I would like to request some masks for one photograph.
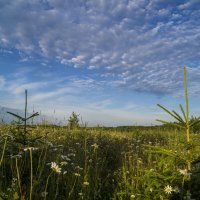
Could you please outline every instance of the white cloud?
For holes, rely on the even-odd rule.
[[[11,90],[9,91],[15,94],[19,94],[23,93],[26,89],[28,90],[35,91],[33,90],[38,90],[46,86],[48,86],[50,85],[46,82],[41,82],[25,83],[20,83],[20,81],[17,85],[16,83],[15,81],[15,83],[11,83],[9,87],[8,86],[8,90]]]
[[[200,47],[197,41],[200,41],[200,24],[199,20],[200,14],[197,8],[200,6],[197,0],[185,1],[141,0],[131,0],[127,1],[115,0],[100,0],[86,1],[80,0],[74,1],[68,0],[24,1],[26,0],[7,2],[9,1],[1,1],[0,16],[0,45],[4,47],[13,47],[29,55],[33,54],[42,56],[46,59],[56,59],[62,64],[73,66],[77,68],[87,68],[91,70],[97,70],[101,69],[100,77],[105,77],[104,74],[114,74],[113,78],[118,77],[113,83],[124,83],[118,84],[136,91],[142,91],[158,93],[170,93],[176,91],[180,86],[182,78],[182,74],[181,69],[184,63],[190,65],[191,61],[196,61],[196,65],[199,66]],[[196,91],[198,80],[194,81],[190,79]],[[197,70],[199,74],[199,68]]]
[[[2,76],[0,76],[0,89],[4,89],[3,88],[5,85],[5,78]]]

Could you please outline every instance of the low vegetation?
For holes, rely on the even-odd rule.
[[[133,199],[140,200],[194,199],[196,200],[200,199],[200,149],[199,118],[189,118],[189,111],[186,78],[186,68],[184,68],[186,105],[185,109],[180,105],[181,112],[183,116],[160,105],[158,106],[172,116],[176,121],[171,123],[160,120],[165,125],[152,127],[128,127],[106,128],[100,127],[94,128],[90,128],[80,125],[79,115],[73,112],[66,126],[36,125],[29,125],[28,120],[32,119],[38,115],[38,112],[28,117],[26,112],[27,104],[27,94],[26,92],[25,117],[10,113],[16,117],[18,121],[9,125],[4,124],[0,125],[0,200],[38,200],[42,199],[69,200],[129,200]]]

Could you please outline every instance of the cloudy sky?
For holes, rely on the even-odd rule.
[[[191,114],[200,116],[200,19],[200,0],[194,0],[82,0],[0,0],[0,106],[22,109],[24,101],[24,90],[28,88],[29,108],[30,112],[33,108],[49,116],[53,116],[59,120],[67,119],[73,110],[80,114],[84,121],[92,125],[96,124],[107,125],[156,124],[155,118],[168,118],[155,104],[159,103],[171,109],[178,108],[179,103],[184,103],[183,92],[183,65],[187,65]]]

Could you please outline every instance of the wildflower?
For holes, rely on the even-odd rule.
[[[77,155],[73,153],[69,153],[68,156],[69,157],[75,157]]]
[[[175,187],[173,191],[176,193],[180,193],[180,191],[178,187]]]
[[[17,180],[18,179],[14,178],[11,180],[15,183]]]
[[[42,192],[42,197],[44,197],[48,195],[48,192]]]
[[[53,147],[53,143],[49,142],[46,143],[51,147]]]
[[[89,182],[86,181],[84,182],[83,183],[84,186],[89,186]]]
[[[81,192],[77,194],[80,196],[83,196],[83,193]]]
[[[65,171],[64,170],[63,175],[67,174],[67,171]]]
[[[28,147],[23,149],[25,150],[23,151],[29,151],[27,150],[32,151],[30,150],[35,151],[39,149],[40,148],[34,147]]]
[[[59,168],[59,167],[55,162],[51,162],[51,168],[54,172],[59,173],[61,173],[61,168]]]
[[[150,192],[154,191],[153,190],[153,188],[150,188]]]
[[[59,164],[61,164],[61,166],[66,165],[69,163],[65,161],[63,161]]]
[[[79,177],[82,176],[78,173],[74,173],[75,176]]]
[[[170,193],[174,190],[173,189],[171,186],[167,185],[164,189],[165,193],[170,194],[172,194]]]
[[[76,166],[76,169],[82,171],[84,169],[80,167],[81,166]]]
[[[130,197],[131,199],[135,198],[135,195],[133,193]]]
[[[94,150],[98,149],[98,145],[95,143],[92,145],[91,145],[94,149]]]
[[[137,158],[139,159],[137,160],[139,164],[142,164],[142,159],[141,158]]]
[[[180,174],[185,175],[187,175],[187,169],[182,169],[184,170],[180,169],[179,170]]]
[[[71,161],[70,157],[69,159],[68,156],[65,155],[61,155],[61,158],[67,161]]]
[[[11,158],[22,158],[22,155],[18,154],[16,155],[11,155]]]

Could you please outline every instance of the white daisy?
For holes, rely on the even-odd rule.
[[[61,172],[61,168],[59,168],[59,167],[55,162],[51,162],[51,169],[55,172],[60,174]]]
[[[165,193],[170,194],[172,193],[173,189],[171,186],[167,185],[164,189]]]

